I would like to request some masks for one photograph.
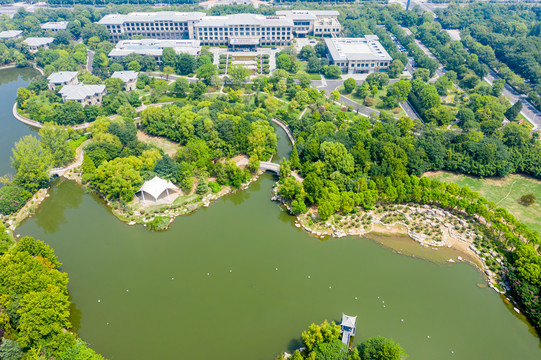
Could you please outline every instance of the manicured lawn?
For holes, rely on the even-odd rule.
[[[380,90],[376,93],[374,98],[375,102],[374,106],[369,107],[379,111],[383,111],[394,117],[399,118],[406,116],[405,111],[400,107],[398,107],[399,111],[396,112],[392,109],[386,108],[383,102],[383,99],[386,95],[387,91],[387,87],[383,88],[385,89]],[[349,94],[345,94],[343,86],[342,86],[337,89],[343,96],[359,103],[364,104],[363,100],[357,95],[355,90]]]
[[[452,182],[462,186],[467,186],[489,200],[505,208],[513,214],[517,219],[525,224],[532,230],[541,232],[541,181],[528,177],[520,175],[510,175],[504,178],[483,179],[457,174],[446,172],[426,173],[425,175],[440,181]],[[524,206],[519,201],[520,197],[527,194],[534,194],[536,198],[536,203],[530,206]]]

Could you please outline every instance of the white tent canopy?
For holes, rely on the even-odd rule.
[[[140,190],[142,197],[144,202],[145,198],[145,195],[149,195],[154,201],[158,201],[162,196],[165,192],[169,197],[169,192],[172,191],[176,192],[180,189],[170,181],[165,180],[155,176],[154,178],[144,183]]]

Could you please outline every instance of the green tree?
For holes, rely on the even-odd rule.
[[[196,189],[196,194],[201,195],[202,195],[206,194],[209,190],[209,188],[206,180],[202,177],[200,179],[199,177],[198,183]]]
[[[391,63],[388,70],[389,77],[393,78],[397,78],[401,75],[404,70],[404,64],[398,59],[394,59]]]
[[[45,151],[46,151],[52,156],[52,165],[56,167],[64,166],[73,161],[75,152],[70,145],[68,132],[64,129],[47,122],[39,131],[41,143]]]
[[[166,80],[169,80],[170,75],[174,74],[175,70],[173,67],[169,66],[164,66],[163,68],[163,72],[166,76]]]
[[[36,192],[38,189],[46,187],[49,183],[50,176],[48,171],[51,169],[53,161],[50,153],[46,150],[38,139],[32,135],[27,135],[16,143],[13,150],[12,162],[12,166],[16,171],[14,182],[32,193]]]
[[[105,161],[96,169],[96,173],[92,183],[96,188],[102,192],[109,198],[120,199],[126,201],[131,201],[138,190],[143,181],[140,171],[143,166],[143,162],[135,156],[121,158],[117,158],[110,161]]]
[[[523,195],[520,199],[521,203],[525,204],[526,206],[530,206],[534,204],[536,200],[536,199],[535,195],[531,194],[525,194],[527,195]]]
[[[300,169],[301,165],[298,153],[297,147],[295,145],[289,157],[289,159],[291,166],[292,169]]]
[[[217,74],[217,70],[216,66],[211,63],[201,65],[196,71],[196,74],[198,78],[204,80],[207,85],[210,85],[210,82],[213,76]]]
[[[413,79],[420,79],[424,82],[428,82],[431,76],[430,75],[430,71],[427,69],[423,68],[419,68],[415,70],[413,74]]]
[[[403,349],[401,348],[399,344],[394,343],[391,339],[387,339],[383,337],[379,336],[374,338],[370,338],[361,344],[360,349],[361,358],[364,360],[400,360],[406,358],[407,356]]]
[[[283,53],[276,57],[276,65],[278,69],[282,69],[288,71],[291,69],[292,63],[290,56],[286,54]]]
[[[333,79],[337,79],[341,77],[342,72],[340,68],[336,65],[327,65],[329,66],[325,66],[323,70],[326,78]]]
[[[508,120],[512,121],[516,120],[516,119],[522,110],[522,108],[523,106],[521,101],[519,100],[514,104],[505,112],[505,116]]]
[[[108,94],[117,94],[125,90],[125,85],[123,81],[121,79],[117,78],[109,78],[105,80],[106,89]]]
[[[176,53],[174,49],[170,48],[164,48],[162,52],[162,64],[164,67],[168,66],[174,68],[178,67],[177,66],[177,62],[179,61],[179,57]]]
[[[182,53],[179,58],[177,63],[176,70],[177,68],[177,73],[181,75],[188,75],[193,73],[195,68],[196,62],[195,57],[191,55],[186,53]]]
[[[318,73],[321,71],[322,67],[320,59],[319,59],[316,57],[312,57],[308,59],[306,70],[307,68],[307,72],[312,73]]]
[[[320,344],[325,343],[330,343],[336,340],[340,340],[340,326],[335,324],[334,322],[328,323],[326,320],[322,325],[311,324],[308,329],[302,333],[302,340],[304,345],[307,349],[310,352],[314,351]]]
[[[24,353],[22,348],[19,343],[15,341],[8,338],[3,338],[0,347],[0,359],[5,360],[19,360],[23,357]]]
[[[301,57],[302,57],[306,60],[310,59],[310,58],[318,56],[316,54],[316,53],[315,49],[310,45],[306,45],[304,46],[303,46],[300,52]]]
[[[504,143],[508,146],[521,146],[525,144],[531,138],[530,134],[529,129],[524,126],[517,123],[508,123],[503,129],[503,139]]]
[[[141,66],[139,62],[135,60],[134,60],[127,64],[129,65],[127,66],[129,70],[139,72],[141,70]]]
[[[20,309],[17,311],[20,315],[18,330],[19,334],[18,339],[22,346],[29,347],[41,344],[43,341],[61,333],[66,328],[70,327],[69,316],[69,303],[68,296],[65,292],[58,288],[50,285],[46,291],[30,292],[24,295],[20,303]]]
[[[83,156],[82,170],[83,172],[82,179],[84,183],[91,181],[94,177],[96,171],[96,167],[92,159],[85,153]]]
[[[350,93],[354,90],[356,86],[356,82],[355,81],[353,78],[349,78],[344,81],[344,91],[349,94]]]
[[[228,74],[229,74],[231,78],[232,84],[234,87],[240,87],[246,80],[250,73],[250,70],[245,67],[246,66],[240,65],[233,65],[229,67]]]

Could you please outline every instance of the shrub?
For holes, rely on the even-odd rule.
[[[147,227],[151,230],[156,231],[161,231],[166,230],[170,222],[170,221],[169,217],[160,216],[156,216],[153,220],[147,223]]]
[[[527,195],[523,195],[520,199],[520,202],[527,206],[529,206],[535,203],[536,199],[535,195],[531,194],[525,194]]]
[[[23,352],[21,346],[15,341],[9,339],[5,339],[2,341],[2,345],[0,345],[0,358],[4,360],[18,360],[22,358],[23,354]]]
[[[212,191],[214,193],[218,193],[221,189],[221,185],[216,182],[210,182],[209,181],[208,186]]]
[[[364,105],[369,107],[374,106],[374,98],[368,97],[366,97],[364,101]]]
[[[6,185],[0,189],[0,214],[7,215],[14,213],[21,209],[25,205],[26,201],[31,197],[30,193],[23,188],[15,185]]]

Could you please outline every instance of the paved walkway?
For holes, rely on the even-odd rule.
[[[65,167],[59,168],[54,168],[48,171],[51,176],[54,175],[62,176],[63,175],[68,171],[78,167],[82,165],[84,157],[84,152],[83,147],[91,140],[86,140],[77,148],[75,157],[75,161],[69,165]]]
[[[296,140],[292,132],[287,124],[281,120],[276,118],[271,118],[272,122],[273,122],[281,127],[286,133],[292,145],[295,145]]]

